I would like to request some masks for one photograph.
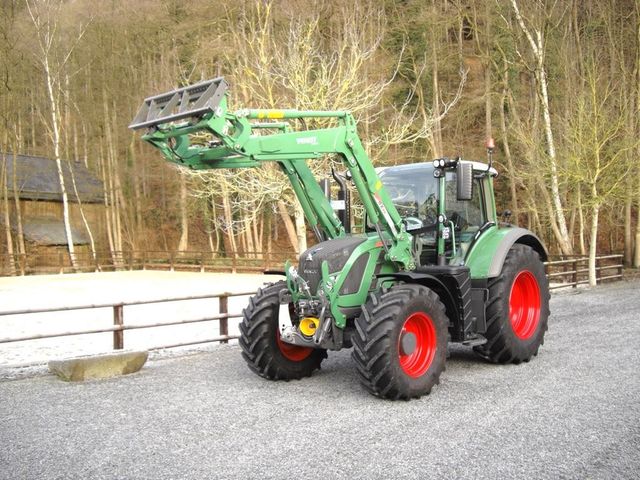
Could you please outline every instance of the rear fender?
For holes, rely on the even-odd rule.
[[[540,255],[541,261],[546,261],[548,257],[546,250],[543,244],[537,236],[527,229],[516,227],[493,227],[485,232],[474,244],[467,256],[465,264],[470,268],[472,279],[492,278],[500,275],[504,262],[509,251],[514,244],[523,244],[529,246]]]

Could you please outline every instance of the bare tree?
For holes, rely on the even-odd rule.
[[[556,150],[556,145],[552,125],[550,103],[549,99],[547,70],[545,61],[546,57],[545,40],[542,28],[537,26],[527,26],[516,0],[510,0],[518,24],[529,44],[534,60],[533,70],[537,81],[538,94],[542,110],[543,124],[550,170],[551,188],[551,195],[556,223],[559,234],[557,240],[562,252],[566,254],[573,254],[572,242],[569,236],[562,198],[560,192],[559,183],[558,160]]]
[[[569,142],[571,150],[571,158],[574,169],[572,178],[584,184],[589,195],[587,202],[590,207],[591,223],[589,242],[589,285],[596,285],[596,258],[598,242],[599,216],[603,204],[619,191],[624,191],[626,177],[631,170],[631,164],[624,162],[627,152],[637,147],[624,141],[627,114],[624,106],[615,105],[614,97],[615,91],[611,80],[604,80],[598,76],[595,59],[587,67],[586,90],[576,99],[577,109],[569,127]]]
[[[86,26],[81,27],[76,34],[74,43],[69,48],[64,49],[59,27],[59,23],[63,2],[59,0],[27,0],[26,4],[29,15],[33,25],[38,46],[38,50],[34,53],[43,70],[48,102],[50,119],[48,129],[52,143],[63,204],[63,219],[68,249],[72,265],[75,269],[77,265],[69,212],[69,202],[63,170],[61,146],[63,126],[61,120],[61,92],[64,87],[62,83],[66,77],[63,72],[77,43],[84,34]]]

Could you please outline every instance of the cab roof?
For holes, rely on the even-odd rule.
[[[379,173],[387,169],[400,170],[422,169],[426,167],[434,168],[432,162],[419,162],[417,163],[411,163],[399,165],[381,167],[377,167],[376,170]],[[491,176],[495,177],[499,175],[497,171],[494,167],[489,168],[488,164],[480,162],[474,161],[462,160],[462,162],[472,164],[474,172],[483,173],[489,172]]]

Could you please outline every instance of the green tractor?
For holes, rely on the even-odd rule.
[[[276,162],[289,180],[318,243],[301,254],[296,265],[287,262],[282,273],[287,279],[263,287],[251,298],[240,325],[242,355],[252,371],[269,380],[301,379],[319,369],[329,350],[352,348],[352,357],[363,386],[374,395],[390,399],[411,399],[430,393],[444,369],[449,341],[473,347],[480,356],[494,363],[525,363],[537,354],[548,325],[549,291],[543,263],[548,258],[542,242],[528,230],[498,223],[492,182],[497,173],[490,165],[447,158],[375,170],[361,143],[352,114],[344,111],[248,110],[230,112],[227,108],[227,84],[222,77],[145,99],[131,125],[132,129],[148,129],[142,138],[159,149],[168,161],[194,169],[244,168],[257,167],[266,162]],[[341,160],[346,170],[343,174],[332,172],[338,199],[331,200],[329,180],[317,181],[306,163],[332,154]],[[348,181],[354,186],[365,212],[364,233],[351,234]],[[334,127],[294,130],[288,119],[332,118]]]

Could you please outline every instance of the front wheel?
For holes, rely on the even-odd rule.
[[[480,355],[495,363],[517,363],[529,361],[531,357],[537,355],[539,347],[543,344],[545,333],[548,327],[549,305],[549,288],[543,265],[537,253],[529,246],[517,244],[510,249],[504,263],[500,276],[489,280],[489,298],[486,310],[487,326],[486,337],[488,343],[475,348]]]
[[[250,299],[248,307],[243,310],[243,318],[240,324],[240,335],[239,344],[242,350],[242,355],[251,370],[263,378],[274,380],[285,380],[298,379],[309,376],[320,367],[322,360],[327,357],[326,350],[294,345],[284,342],[281,338],[278,322],[279,310],[279,291],[287,288],[285,282],[281,281],[261,289]]]
[[[438,384],[440,375],[445,367],[448,322],[443,305],[436,294],[424,286],[413,284],[400,284],[383,293],[377,292],[372,293],[369,300],[363,307],[362,313],[355,321],[356,333],[353,338],[353,349],[352,356],[364,387],[374,395],[394,400],[416,398],[429,393],[434,385]]]

